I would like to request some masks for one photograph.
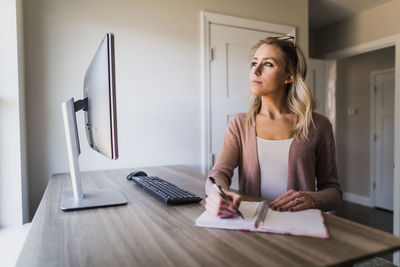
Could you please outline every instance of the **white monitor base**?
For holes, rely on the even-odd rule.
[[[113,189],[99,189],[93,190],[84,191],[83,195],[83,199],[78,199],[74,198],[74,195],[72,191],[64,192],[62,194],[60,207],[63,211],[83,209],[109,206],[122,205],[128,203],[125,197],[119,190]]]
[[[72,98],[62,103],[62,107],[63,113],[67,147],[71,175],[72,191],[62,193],[60,208],[64,211],[111,206],[126,204],[127,201],[124,195],[119,191],[115,189],[102,189],[87,191],[82,191],[81,177],[79,167],[79,156],[80,152],[78,132],[76,122],[76,111],[83,107],[78,107],[75,110],[75,103],[73,98]]]

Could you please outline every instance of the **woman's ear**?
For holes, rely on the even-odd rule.
[[[284,83],[287,84],[293,83],[294,79],[293,80],[293,75],[291,75],[289,74],[286,79]]]

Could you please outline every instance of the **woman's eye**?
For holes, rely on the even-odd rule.
[[[253,67],[257,66],[257,62],[251,62],[250,66]]]
[[[265,62],[263,65],[265,66],[272,67],[273,65],[269,62]]]

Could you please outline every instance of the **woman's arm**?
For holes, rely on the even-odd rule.
[[[328,119],[324,118],[326,120],[323,125],[320,138],[317,145],[316,162],[316,182],[317,192],[307,192],[314,200],[316,204],[316,207],[324,211],[328,211],[336,209],[342,198],[342,192],[338,180],[336,162],[336,154],[335,143],[332,126]]]
[[[211,214],[218,217],[231,217],[236,215],[236,211],[239,206],[241,199],[240,195],[233,192],[229,192],[230,185],[234,170],[238,166],[238,162],[240,150],[240,146],[239,133],[235,124],[235,115],[230,121],[224,136],[222,147],[217,160],[207,177],[214,177],[223,189],[230,200],[223,199],[219,193],[215,189],[212,185],[209,179],[206,179],[205,188],[207,197],[205,200],[206,203],[205,208]]]
[[[239,154],[241,150],[240,145],[239,132],[236,123],[236,116],[234,116],[229,122],[227,129],[225,133],[221,149],[218,157],[212,169],[209,173],[208,176],[214,177],[224,190],[229,190],[234,170],[238,166]],[[206,181],[205,188],[206,194],[209,195],[214,190],[208,178]]]
[[[342,198],[342,192],[338,181],[335,154],[335,143],[331,124],[327,118],[323,118],[318,125],[318,139],[315,152],[316,158],[315,166],[316,186],[317,191],[308,191],[304,192],[293,190],[289,190],[270,203],[271,208],[276,210],[287,211],[287,210],[294,211],[302,210],[312,208],[317,208],[323,211],[328,211],[336,209]]]

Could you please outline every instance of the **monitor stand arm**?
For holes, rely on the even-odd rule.
[[[64,122],[68,155],[72,186],[72,191],[62,192],[60,208],[63,210],[73,210],[100,207],[119,205],[128,203],[123,194],[119,190],[113,189],[100,189],[87,191],[83,195],[80,172],[79,163],[80,146],[76,120],[76,112],[82,109],[86,111],[88,106],[87,102],[87,98],[74,102],[74,97],[62,103],[62,107]]]
[[[63,114],[67,148],[71,178],[72,183],[73,195],[75,199],[83,199],[82,187],[81,182],[79,163],[80,146],[79,141],[79,137],[78,135],[75,111],[74,98],[71,99],[62,103],[62,108]]]

